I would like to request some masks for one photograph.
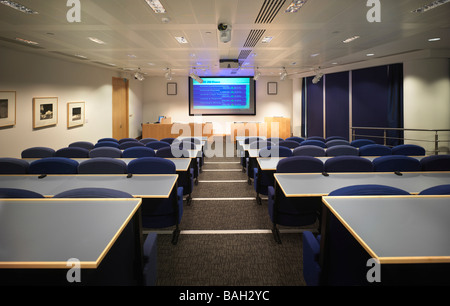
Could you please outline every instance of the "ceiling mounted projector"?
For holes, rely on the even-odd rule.
[[[321,79],[323,75],[323,73],[319,73],[313,78],[312,83],[314,84],[318,84],[316,83],[320,82]]]
[[[201,84],[202,82],[203,84],[203,79],[199,77],[199,76],[194,73],[191,73],[189,76],[196,81]]]
[[[235,59],[236,60],[222,59],[220,61],[219,59],[220,68],[229,69],[235,69],[239,68],[239,60]]]
[[[219,37],[220,41],[224,43],[229,43],[227,42],[231,41],[231,26],[227,24],[221,23],[218,26],[219,33]]]

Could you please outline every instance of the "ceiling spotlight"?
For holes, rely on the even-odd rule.
[[[166,11],[162,4],[161,4],[159,0],[146,0],[147,3],[155,13],[166,13]]]
[[[139,67],[139,71],[137,71],[134,75],[135,79],[140,80],[138,81],[143,81],[145,79],[144,75],[140,72],[140,68]]]
[[[170,68],[166,68],[166,71],[165,76],[166,80],[170,80],[168,81],[172,80],[172,75],[171,70]]]
[[[304,5],[305,5],[308,0],[293,0],[292,2],[285,11],[287,13],[295,13]]]
[[[432,9],[434,9],[446,3],[450,2],[450,0],[436,0],[438,1],[434,1],[428,4],[418,8],[412,11],[414,13],[424,13]]]
[[[288,74],[285,68],[283,66],[283,70],[285,70],[281,73],[280,78],[280,80],[283,81],[287,78]]]
[[[312,83],[314,84],[318,84],[316,83],[320,82],[321,79],[323,75],[323,73],[317,73],[315,77],[313,78]]]
[[[258,80],[260,78],[261,74],[259,70],[258,69],[255,71],[254,80]]]
[[[192,72],[189,76],[194,80],[201,84],[202,82],[203,84],[203,79],[199,77],[196,73]]]
[[[21,12],[27,14],[39,14],[38,12],[31,9],[18,3],[12,1],[6,0],[0,0],[0,4],[2,4],[8,6]]]

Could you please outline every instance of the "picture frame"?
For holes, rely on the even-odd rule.
[[[85,121],[85,102],[68,102],[67,105],[67,128],[71,128],[84,125]]]
[[[14,91],[0,91],[0,128],[4,127],[13,126],[16,124],[16,92]]]
[[[268,82],[267,85],[267,94],[270,95],[277,95],[277,82]]]
[[[58,97],[38,97],[33,99],[33,127],[34,129],[46,127],[58,124]]]
[[[167,83],[167,95],[177,95],[177,83]]]

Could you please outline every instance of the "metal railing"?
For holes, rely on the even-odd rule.
[[[444,140],[441,139],[439,133],[450,132],[450,129],[419,129],[397,128],[371,127],[351,127],[352,135],[352,140],[356,140],[356,137],[365,138],[374,138],[383,139],[383,144],[388,146],[388,140],[396,140],[402,143],[406,141],[429,143],[434,143],[434,150],[432,150],[436,156],[441,151],[440,148],[439,143],[448,143],[446,152],[450,146],[450,139]],[[399,137],[388,136],[388,131],[415,132],[420,132],[433,133],[434,135],[434,140],[427,139],[423,139]],[[370,130],[383,131],[383,135],[376,135],[358,134],[356,130]]]

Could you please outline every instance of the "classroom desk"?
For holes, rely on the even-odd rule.
[[[141,199],[0,199],[0,284],[7,285],[143,285],[143,241],[140,218]],[[72,283],[67,280],[67,274],[73,265],[67,262],[75,258],[79,263],[79,273],[81,282]]]
[[[321,283],[325,285],[449,285],[450,259],[450,245],[448,237],[450,230],[450,224],[447,218],[450,214],[450,196],[375,196],[353,197],[324,197],[323,201],[326,212],[327,220],[322,228],[320,261],[322,266]],[[367,278],[368,271],[372,269],[370,275],[375,277],[373,264],[368,266],[366,261],[372,257],[380,263],[379,282],[370,282]]]

